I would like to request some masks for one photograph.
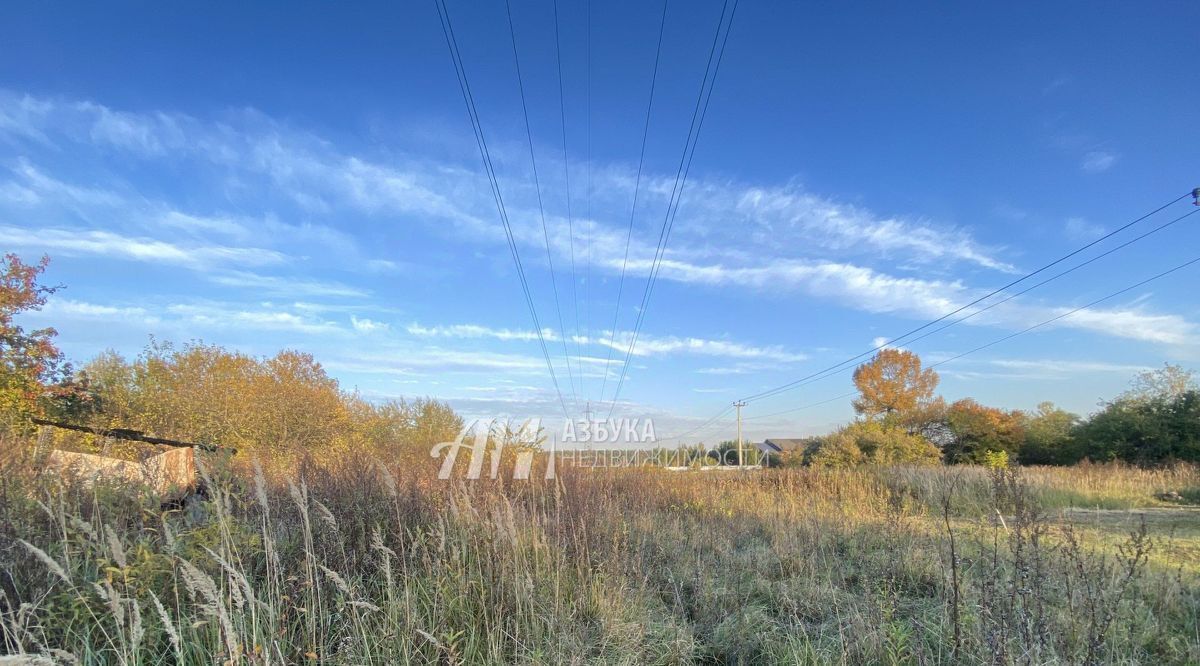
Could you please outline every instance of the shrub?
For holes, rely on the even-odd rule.
[[[963,399],[952,404],[947,411],[947,423],[952,435],[944,450],[945,460],[949,463],[981,463],[988,451],[1003,451],[1016,455],[1024,439],[1024,433],[1020,412],[1010,412],[982,405],[971,399]]]
[[[1009,468],[1010,464],[1009,455],[1007,451],[1000,451],[990,450],[984,452],[982,459],[983,466],[989,469],[999,470]]]
[[[1074,436],[1077,443],[1076,457],[1100,461],[1119,460],[1144,465],[1176,460],[1200,463],[1200,391],[1189,390],[1174,396],[1157,395],[1145,398],[1123,397],[1111,403],[1075,431]]]
[[[98,426],[139,430],[160,436],[232,447],[252,455],[287,457],[294,455],[327,455],[365,449],[380,454],[392,454],[407,446],[424,447],[454,438],[462,426],[461,418],[447,405],[432,399],[403,400],[374,404],[344,390],[310,354],[286,350],[270,357],[255,357],[206,344],[192,343],[177,347],[168,343],[153,343],[132,363],[111,351],[100,355],[85,367],[89,392],[95,396],[92,412],[84,418]]]
[[[1023,427],[1025,436],[1019,451],[1020,462],[1027,465],[1048,464],[1065,464],[1071,461],[1073,454],[1073,431],[1079,422],[1079,416],[1056,407],[1052,402],[1044,402],[1038,405],[1037,411],[1023,415]]]
[[[850,425],[847,429],[867,458],[870,463],[883,465],[902,464],[938,464],[941,459],[941,453],[939,449],[922,436],[910,433],[898,427],[892,427],[876,422],[861,422]]]
[[[911,434],[898,427],[890,426],[878,421],[863,421],[854,423],[819,441],[807,457],[808,464],[817,466],[846,467],[867,463],[884,465],[905,464],[936,464],[940,461],[941,451],[921,435]]]
[[[840,468],[857,466],[866,462],[866,457],[857,444],[853,435],[845,428],[824,438],[805,455],[806,464],[818,467],[831,467]]]

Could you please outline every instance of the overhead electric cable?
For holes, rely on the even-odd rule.
[[[609,415],[610,419],[616,406],[644,320],[675,218],[709,104],[731,30],[739,0],[734,0],[727,24],[725,18],[729,0],[723,4],[702,80],[691,122],[665,215],[635,324],[626,354],[626,361],[622,365],[622,372],[610,404]],[[724,27],[724,40],[720,36]],[[718,41],[721,47],[717,52]],[[714,67],[714,53],[716,58]]]
[[[540,322],[524,270],[495,172],[490,152],[474,100],[448,10],[443,0],[434,0],[445,39],[455,70],[456,76],[492,193],[519,279],[520,285],[538,337],[540,347],[548,369],[558,401],[566,417],[570,415],[565,402],[545,340]]]
[[[742,398],[745,401],[754,401],[789,390],[812,378],[834,369],[872,354],[907,337],[947,319],[1008,289],[1090,248],[1139,223],[1189,196],[1189,192],[1166,203],[1122,226],[996,289],[937,318],[868,350],[829,367],[785,384]]]
[[[800,406],[772,413],[750,417],[744,417],[743,421],[759,420],[772,417],[795,412],[830,403],[854,396],[857,392],[854,391],[814,403],[810,403]]]
[[[587,344],[591,345],[592,303],[592,283],[591,273],[593,256],[592,247],[593,222],[592,217],[592,99],[592,41],[591,0],[587,0],[586,5],[586,164],[586,203],[587,233],[586,237],[587,255],[585,274],[585,299],[586,303],[585,318],[585,339]],[[588,403],[590,413],[590,397]]]
[[[936,368],[964,357],[989,348],[1056,322],[1107,301],[1134,290],[1200,262],[1199,256],[1174,267],[1082,305],[1020,330],[1001,337],[933,364],[929,368]],[[743,420],[759,419],[782,415],[824,403],[813,404],[749,418]],[[856,394],[852,392],[826,401],[830,402]]]
[[[734,409],[734,405],[729,405],[723,410],[700,425],[695,427],[680,434],[657,440],[659,442],[675,440],[679,440],[692,434],[704,430]]]
[[[1195,210],[1177,217],[1074,266],[992,303],[960,318],[948,322],[919,336],[905,340],[904,344],[909,345],[991,310],[1033,290],[1052,282],[1163,230],[1187,218],[1200,212],[1200,210]],[[842,362],[806,379],[799,381],[786,390],[790,390],[834,376],[856,365],[856,360]]]
[[[532,172],[545,243],[551,283],[563,349],[564,361],[566,365],[572,396],[578,410],[578,396],[576,392],[573,372],[571,366],[567,332],[563,318],[552,254],[551,244],[545,217],[543,200],[532,137],[532,133],[522,75],[513,19],[511,9],[511,0],[505,0],[505,4],[517,78],[532,168]]]
[[[906,344],[918,341],[958,323],[967,320],[1039,287],[1060,278],[1177,223],[1200,211],[1194,210],[1175,218],[1121,244],[1055,275],[965,316],[910,340]],[[1001,288],[966,306],[892,340],[877,348],[846,360],[783,386],[789,390],[831,377],[846,369],[847,365],[863,357],[940,321],[944,320],[968,307],[1004,290]],[[1194,192],[1178,198],[1088,244],[1008,285],[1011,286],[1024,280],[1140,222],[1189,196],[1194,196]],[[831,400],[763,415],[748,417],[742,420],[755,420],[793,412],[853,395],[850,393]],[[759,399],[783,392],[777,388],[759,393],[744,400]]]
[[[1058,321],[1065,318],[1126,293],[1200,262],[1200,256],[1134,284],[1061,314],[1031,326],[931,365],[931,368],[937,367],[998,344]]]
[[[612,362],[624,283],[626,275],[632,235],[639,195],[652,110],[660,61],[668,2],[664,0],[663,4],[648,100],[644,121],[633,195],[626,240],[620,274],[612,327],[610,331],[607,355],[599,400],[603,401]]]
[[[582,350],[578,335],[580,320],[577,287],[577,277],[575,255],[575,241],[571,195],[570,173],[568,157],[567,129],[565,115],[565,100],[563,79],[559,21],[558,0],[554,0],[555,48],[560,108],[560,121],[562,132],[563,156],[563,165],[570,250],[571,292],[574,317],[574,332],[572,336],[576,341],[577,368],[580,372],[579,383],[579,393],[584,393],[583,388],[584,379],[582,368],[579,364],[582,358]],[[578,410],[578,398],[576,398],[576,407]]]

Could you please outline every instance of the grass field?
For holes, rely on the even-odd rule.
[[[209,500],[170,510],[126,488],[73,486],[43,472],[21,447],[9,446],[0,479],[0,578],[3,650],[65,663],[743,663],[945,664],[958,663],[1198,663],[1200,657],[1200,510],[1186,504],[1200,492],[1200,470],[1189,466],[1149,471],[1111,465],[993,471],[977,468],[786,469],[731,473],[670,472],[657,469],[561,469],[556,481],[437,480],[437,462],[423,451],[385,464],[359,459],[280,465],[265,472],[248,461],[208,463]],[[1171,490],[1184,499],[1170,504],[1155,497]]]

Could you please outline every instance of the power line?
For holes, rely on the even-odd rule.
[[[643,170],[648,133],[655,92],[664,33],[668,2],[664,0],[648,100],[643,127],[639,157],[624,253],[618,284],[618,288],[613,320],[608,347],[602,386],[599,398],[602,402],[611,366],[625,278],[627,270],[629,253]]]
[[[505,0],[506,9],[521,102],[532,167],[532,171],[543,233],[546,246],[546,253],[550,274],[550,278],[562,341],[564,359],[567,369],[572,397],[578,411],[578,401],[568,347],[566,329],[563,318],[552,255],[551,246],[545,214],[536,161],[536,157],[523,82],[510,0]]]
[[[1002,343],[1024,334],[1028,333],[1066,318],[1141,287],[1200,262],[1199,256],[1174,267],[1116,291],[1078,307],[979,346],[930,365],[930,369],[938,367]],[[853,396],[856,392],[852,392],[821,402],[759,416],[751,417],[744,420],[756,420],[790,413],[811,407]]]
[[[1065,276],[1165,229],[1187,218],[1200,212],[1200,210],[1194,210],[1160,225],[1144,233],[1074,266],[966,315],[904,342],[907,346],[912,344],[1006,303],[1020,296]],[[787,390],[792,390],[833,376],[854,366],[855,360],[842,362],[805,380],[799,380]]]
[[[566,197],[566,205],[570,246],[571,292],[575,324],[574,330],[577,334],[579,327],[579,310],[577,288],[577,278],[575,256],[575,237],[573,227],[573,216],[571,202],[570,172],[568,158],[567,130],[565,116],[565,101],[563,81],[559,21],[558,0],[554,0],[555,53],[558,78],[558,84],[560,108],[560,121],[562,132],[563,154],[563,163]],[[584,376],[577,357],[577,367],[580,371],[579,386],[579,392],[583,393]],[[578,357],[582,358],[582,351],[579,340],[576,338],[576,352]],[[578,410],[578,400],[576,396],[576,407]]]
[[[696,103],[684,148],[667,208],[648,278],[621,374],[610,405],[609,416],[613,413],[626,377],[635,346],[641,330],[655,283],[679,206],[704,121],[736,13],[739,0],[734,0],[726,26],[725,16],[730,0],[726,0],[719,18]],[[721,34],[723,26],[725,30],[723,40]],[[718,41],[721,47],[717,52]],[[714,66],[714,52],[716,57]]]
[[[789,390],[812,378],[869,355],[955,315],[1038,274],[1058,264],[1135,225],[1189,196],[1190,192],[1166,203],[1105,235],[1082,246],[1037,269],[1022,276],[950,312],[862,353],[849,358],[834,365],[791,382],[742,398],[747,401],[753,401]]]
[[[714,423],[734,409],[734,406],[731,404],[721,411],[700,425],[682,433],[674,436],[665,438],[658,440],[660,442],[664,441],[679,440],[684,438],[694,433],[702,431]]]
[[[1089,303],[993,341],[934,364],[930,366],[931,368],[940,366],[968,355],[988,348],[1055,322],[1138,288],[1200,262],[1200,257],[1197,257],[1139,282],[1095,300]]]
[[[747,421],[763,419],[799,411],[826,404],[854,396],[857,393],[853,391],[829,399],[823,400],[819,402],[811,403],[797,407],[768,414],[744,418],[743,420]]]
[[[445,39],[455,69],[456,77],[468,114],[487,177],[519,278],[519,282],[537,334],[541,350],[551,377],[557,398],[565,416],[569,415],[547,347],[540,322],[524,271],[505,205],[501,193],[490,153],[453,28],[449,13],[444,0],[434,0]]]
[[[586,325],[585,338],[590,345],[591,339],[592,307],[592,235],[593,231],[592,208],[592,124],[591,120],[592,108],[592,39],[591,0],[587,0],[586,5],[586,192],[587,237],[586,235],[587,255],[585,274]]]
[[[911,344],[1005,303],[1030,291],[1078,270],[1154,234],[1166,229],[1200,211],[1194,210],[1175,218],[1100,254],[1055,275],[969,314],[910,340],[905,344]],[[943,320],[973,304],[969,304],[892,340],[877,348],[785,385],[786,391],[829,378],[845,370],[857,360],[863,357],[929,326]],[[1159,212],[1189,195],[1184,195],[1102,237],[1008,285],[1016,284],[1050,267]],[[828,400],[758,416],[748,417],[744,420],[756,420],[790,413],[853,396],[852,392]],[[767,397],[784,391],[773,389],[756,395]],[[1005,289],[1001,288],[975,302],[979,302]]]

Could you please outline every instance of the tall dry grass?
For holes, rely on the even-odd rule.
[[[1195,468],[1150,472],[1121,468],[1033,469],[1014,476],[973,468],[936,469],[780,470],[742,474],[560,468],[556,481],[440,480],[425,450],[388,464],[352,457],[264,469],[247,461],[207,460],[208,499],[165,510],[154,498],[123,488],[73,484],[43,473],[24,447],[10,441],[0,465],[0,643],[5,651],[67,663],[745,663],[1193,663],[1200,659],[1200,591],[1191,575],[1147,562],[1146,550],[1165,537],[1148,528],[1110,548],[1051,514],[1079,499],[1130,507],[1152,505],[1158,488],[1184,490],[1200,486]]]

